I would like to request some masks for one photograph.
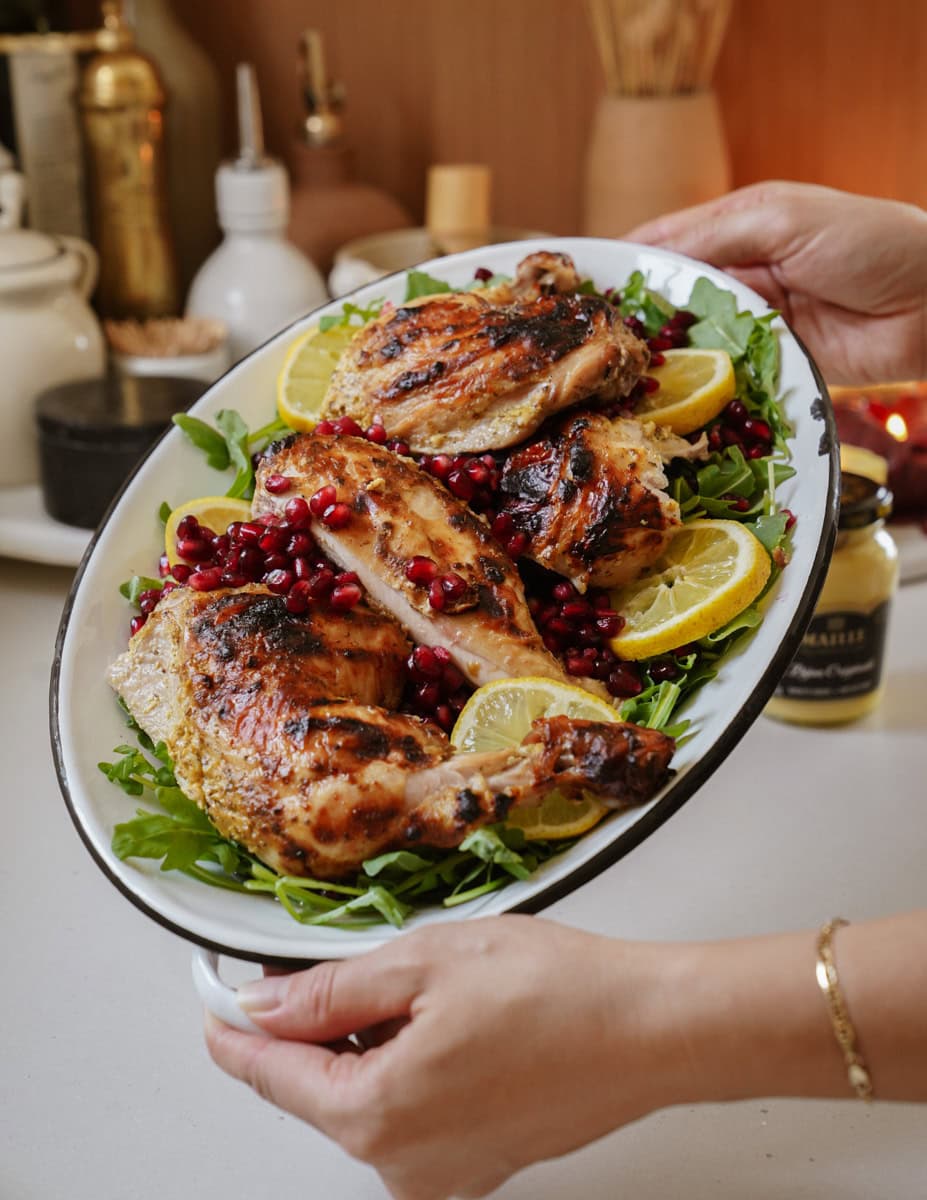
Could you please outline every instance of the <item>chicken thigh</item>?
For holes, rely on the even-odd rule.
[[[379,418],[390,436],[405,440],[414,451],[427,454],[477,452],[510,446],[527,438],[546,418],[593,395],[606,401],[626,395],[645,369],[649,356],[645,345],[626,329],[616,308],[597,296],[574,294],[579,282],[572,264],[564,255],[538,254],[525,259],[515,284],[502,284],[489,290],[441,294],[388,309],[358,332],[338,361],[326,398],[325,417],[350,416],[364,426]]]
[[[511,751],[457,755],[439,729],[422,719],[393,712],[378,702],[395,699],[406,641],[391,618],[358,607],[344,614],[321,608],[299,617],[288,613],[283,598],[253,588],[200,594],[184,587],[164,598],[110,670],[109,681],[151,738],[166,743],[181,790],[202,807],[218,830],[282,873],[334,880],[356,872],[365,860],[386,850],[419,846],[453,847],[478,826],[503,819],[512,805],[536,801],[553,786],[574,797],[588,790],[615,807],[648,799],[664,780],[674,743],[660,733],[623,724],[551,719],[537,721],[522,745]]]

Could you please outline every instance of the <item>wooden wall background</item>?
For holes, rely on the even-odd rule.
[[[485,161],[494,169],[494,220],[566,234],[579,231],[582,152],[594,107],[604,85],[582,0],[236,0],[200,0],[190,5],[173,0],[176,13],[217,62],[226,91],[229,148],[233,140],[233,72],[236,61],[252,60],[261,82],[268,146],[285,160],[293,153],[293,132],[300,115],[296,46],[302,28],[316,26],[326,36],[331,73],[347,87],[349,126],[360,176],[393,192],[420,219],[426,167],[437,161]],[[875,8],[866,0],[737,0],[715,78],[732,155],[735,185],[774,176],[799,179],[927,204],[927,0],[883,0]]]

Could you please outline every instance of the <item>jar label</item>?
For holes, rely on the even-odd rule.
[[[851,612],[827,612],[813,617],[797,653],[784,674],[776,690],[776,695],[795,700],[829,700],[849,698],[868,694],[877,688],[881,679],[883,658],[890,603],[886,601],[869,613]]]

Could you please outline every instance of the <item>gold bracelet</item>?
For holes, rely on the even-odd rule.
[[[864,1060],[857,1048],[856,1031],[850,1019],[839,981],[832,945],[833,936],[837,928],[849,923],[840,917],[831,920],[821,928],[817,940],[816,980],[825,997],[834,1033],[846,1064],[849,1083],[856,1096],[864,1101],[871,1102],[873,1093],[871,1078]]]

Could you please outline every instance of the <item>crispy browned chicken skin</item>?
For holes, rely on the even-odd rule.
[[[344,568],[357,573],[371,600],[398,620],[420,644],[445,646],[460,669],[475,686],[514,676],[536,675],[578,684],[606,698],[605,687],[594,680],[568,678],[557,659],[545,648],[529,613],[520,576],[512,561],[490,534],[485,522],[411,461],[355,436],[298,435],[272,447],[257,469],[253,513],[281,513],[294,494],[309,498],[326,485],[334,485],[339,499],[351,508],[351,519],[345,527],[330,531],[319,518],[312,521],[311,532],[325,553]],[[439,612],[430,605],[427,588],[410,582],[405,567],[416,556],[432,559],[441,573],[453,573],[466,583],[464,591]],[[293,481],[293,488],[281,495],[266,491],[266,479],[280,473]]]
[[[573,294],[579,282],[571,261],[563,255],[537,254],[521,263],[518,281],[481,292],[442,294],[388,309],[358,332],[339,360],[326,397],[325,416],[349,415],[363,425],[380,418],[390,436],[406,440],[414,451],[428,454],[473,452],[506,447],[526,439],[547,417],[594,395],[603,401],[627,395],[649,361],[646,347],[626,329],[617,309],[599,297]]]
[[[389,711],[382,703],[396,701],[407,642],[394,621],[360,606],[344,614],[324,608],[298,617],[287,612],[284,600],[254,586],[237,591],[202,593],[180,588],[164,598],[110,670],[109,680],[150,737],[167,744],[181,789],[206,811],[217,829],[281,872],[333,880],[356,872],[365,860],[386,850],[423,845],[452,848],[479,825],[503,819],[512,805],[536,800],[554,786],[573,796],[590,789],[615,807],[649,798],[664,780],[674,743],[664,735],[629,725],[555,719],[536,722],[523,747],[499,753],[454,755],[446,737],[426,720]]]
[[[635,578],[660,556],[682,523],[678,505],[667,493],[663,461],[675,456],[696,457],[703,453],[702,443],[693,445],[671,433],[629,418],[610,418],[600,413],[584,411],[553,421],[536,440],[509,456],[499,485],[504,498],[500,510],[511,516],[516,529],[530,538],[524,554],[569,579],[580,589],[615,586]]]

